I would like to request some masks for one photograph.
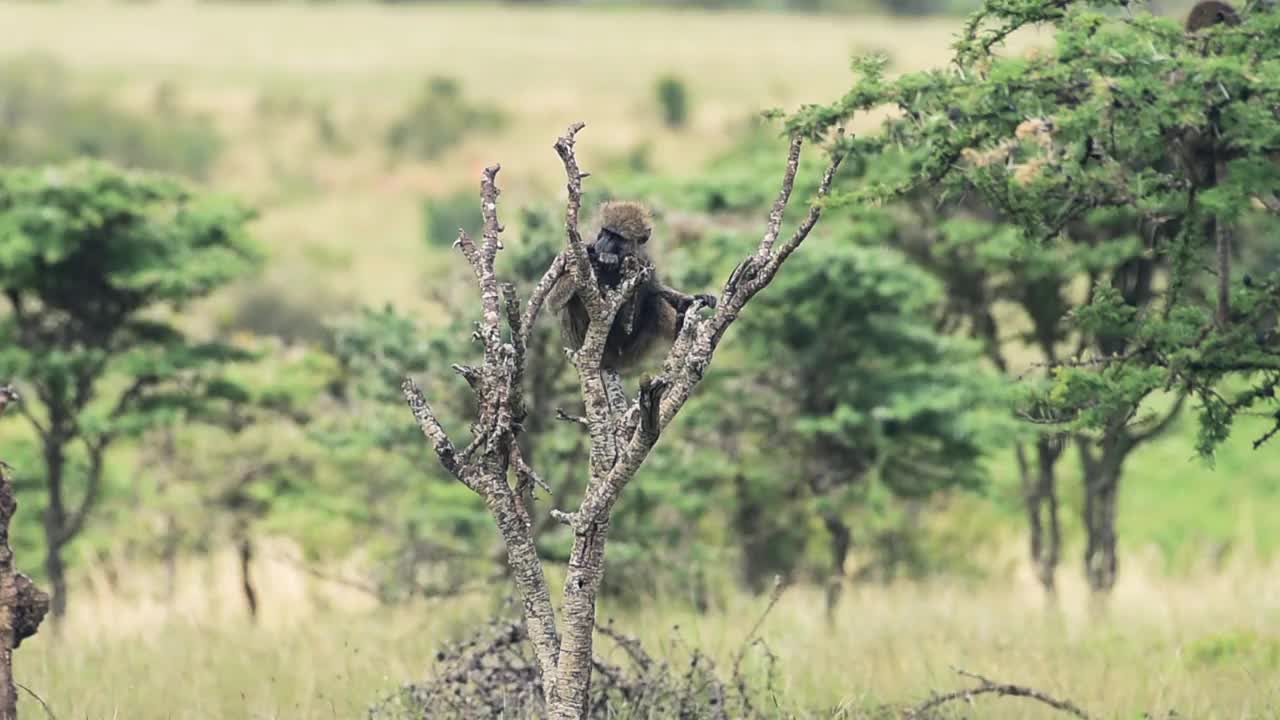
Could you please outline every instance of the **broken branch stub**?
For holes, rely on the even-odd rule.
[[[654,269],[633,261],[624,266],[623,280],[616,289],[600,289],[579,230],[583,178],[575,153],[576,135],[585,125],[575,122],[554,145],[566,172],[565,248],[536,285],[523,311],[511,285],[497,282],[494,265],[503,229],[497,218],[497,164],[485,170],[480,192],[485,238],[480,248],[463,232],[456,243],[477,278],[483,315],[475,336],[485,346],[482,366],[458,368],[476,396],[477,412],[471,444],[460,454],[416,383],[407,378],[401,387],[413,416],[444,467],[464,485],[482,497],[505,544],[512,576],[523,601],[523,613],[540,672],[542,691],[550,717],[565,720],[586,717],[592,668],[592,640],[611,512],[620,495],[703,376],[722,337],[749,300],[770,282],[786,258],[804,241],[818,221],[842,154],[838,143],[808,215],[788,241],[775,249],[798,169],[802,141],[792,140],[778,197],[771,210],[761,243],[726,283],[710,317],[700,316],[708,302],[695,300],[656,377],[646,378],[633,398],[627,394],[617,373],[600,367],[609,328]],[[591,443],[587,486],[577,510],[550,509],[551,516],[572,528],[574,535],[559,618],[552,606],[547,579],[533,541],[533,526],[520,495],[545,486],[517,442],[525,420],[524,377],[528,334],[537,321],[551,287],[567,270],[587,308],[589,323],[582,346],[570,355],[578,375],[586,414],[579,418],[559,412],[559,418],[584,425]]]

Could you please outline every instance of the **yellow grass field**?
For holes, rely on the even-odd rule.
[[[1015,577],[980,587],[949,582],[855,588],[846,593],[835,628],[827,626],[819,588],[789,588],[760,633],[778,655],[780,710],[817,706],[844,711],[816,716],[853,718],[876,703],[912,704],[965,685],[953,667],[1071,699],[1099,718],[1185,718],[1199,720],[1273,720],[1280,705],[1280,589],[1276,568],[1235,567],[1174,582],[1146,573],[1138,562],[1127,563],[1106,621],[1090,621],[1082,580],[1064,571],[1059,611],[1049,613],[1030,577]],[[137,568],[112,592],[101,577],[87,577],[74,601],[62,642],[41,633],[18,651],[18,680],[47,700],[59,718],[165,720],[354,718],[400,684],[424,678],[441,643],[458,635],[493,606],[488,598],[474,597],[380,610],[355,590],[305,574],[280,558],[291,554],[287,546],[269,546],[255,570],[260,579],[262,619],[256,627],[247,621],[231,554],[188,563],[181,570],[174,604],[159,603],[160,574]],[[699,617],[683,604],[658,600],[640,610],[614,611],[605,602],[601,612],[673,660],[681,658],[680,642],[707,650],[725,667],[767,601],[731,593],[723,606]],[[965,717],[1010,720],[1060,717],[1045,708],[1019,698],[978,700]],[[27,696],[24,716],[40,717]]]
[[[944,63],[955,23],[919,20],[906,25],[888,19],[642,10],[518,9],[483,5],[225,4],[183,3],[0,3],[0,23],[7,35],[1,55],[49,53],[119,100],[144,106],[163,82],[173,85],[183,105],[212,114],[231,140],[212,183],[254,201],[264,211],[257,230],[274,255],[270,278],[282,286],[313,278],[342,299],[420,303],[433,266],[420,241],[420,203],[424,195],[477,186],[481,167],[500,161],[508,213],[521,201],[561,192],[562,169],[550,145],[571,121],[587,122],[579,146],[585,170],[649,140],[658,170],[687,174],[728,142],[730,130],[761,109],[833,100],[849,85],[849,60],[855,52],[887,51],[901,71]],[[428,75],[456,77],[468,98],[497,104],[511,119],[498,135],[474,135],[435,164],[389,164],[380,144],[388,122],[405,108]],[[327,104],[349,149],[337,153],[317,147],[304,121],[291,130],[261,123],[254,109],[265,97]],[[654,83],[665,72],[677,72],[689,85],[693,106],[690,127],[678,132],[663,129],[654,101]],[[330,278],[312,270],[318,259],[344,268]]]

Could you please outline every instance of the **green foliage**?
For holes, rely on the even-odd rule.
[[[912,513],[900,514],[916,503],[951,488],[978,488],[985,477],[983,461],[987,453],[999,447],[1013,425],[1001,379],[979,367],[980,350],[972,343],[940,335],[935,330],[936,312],[942,297],[939,284],[894,251],[860,247],[843,238],[808,247],[794,258],[743,319],[743,340],[749,344],[746,378],[755,390],[737,401],[740,415],[749,417],[770,442],[793,448],[787,471],[773,481],[804,484],[815,514],[830,528],[856,526],[863,541],[873,538],[871,552],[892,565],[901,563],[917,571],[925,567],[925,556],[909,551],[919,539]]]
[[[451,326],[431,331],[389,305],[379,309],[364,308],[334,324],[331,349],[340,370],[333,387],[339,407],[309,430],[314,439],[331,449],[330,460],[344,477],[360,476],[361,482],[332,488],[326,500],[345,509],[343,522],[370,540],[379,570],[377,577],[384,599],[401,598],[424,589],[420,573],[472,578],[489,573],[491,558],[483,549],[495,539],[481,500],[440,468],[417,427],[406,416],[399,384],[410,374],[423,386],[435,409],[461,445],[467,435],[459,427],[469,405],[466,384],[449,373],[446,362],[467,361],[469,350],[463,319],[456,319]]]
[[[678,129],[684,127],[688,122],[690,111],[687,85],[683,79],[673,74],[667,74],[660,77],[656,84],[655,93],[661,111],[664,124],[669,128]]]
[[[423,216],[424,240],[429,247],[438,248],[450,248],[457,238],[459,229],[466,230],[471,237],[478,237],[482,226],[481,218],[476,209],[476,194],[474,190],[459,190],[445,196],[427,198],[422,204]]]
[[[760,298],[761,307],[744,318],[744,328],[760,360],[761,372],[773,373],[772,384],[780,385],[796,414],[782,413],[805,446],[813,447],[816,462],[850,476],[875,467],[879,480],[896,495],[920,498],[950,484],[973,485],[979,478],[978,460],[999,426],[995,418],[1004,417],[996,378],[979,370],[977,347],[957,339],[938,335],[933,329],[934,311],[941,299],[940,287],[930,277],[911,267],[902,255],[845,244],[834,247],[819,246],[798,257]],[[995,417],[982,415],[985,404]]]
[[[1280,184],[1280,167],[1268,158],[1280,148],[1280,89],[1268,79],[1280,57],[1280,15],[1250,12],[1240,28],[1213,28],[1210,40],[1188,39],[1173,21],[1139,14],[1131,18],[1095,12],[1088,7],[1120,4],[1026,2],[993,2],[973,17],[957,47],[957,69],[908,74],[889,82],[874,63],[861,62],[859,83],[835,105],[807,108],[789,119],[789,126],[812,137],[852,114],[888,105],[905,106],[906,116],[888,121],[882,134],[858,140],[856,150],[868,155],[901,151],[914,171],[904,182],[863,184],[843,197],[851,203],[882,202],[933,186],[944,199],[974,193],[1017,229],[1028,247],[1096,248],[1092,232],[1105,213],[1136,245],[1142,259],[1116,265],[1108,284],[1071,317],[1076,330],[1097,338],[1097,347],[1118,360],[1069,368],[1059,372],[1041,407],[1055,420],[1078,431],[1101,430],[1154,391],[1173,387],[1197,396],[1204,408],[1201,453],[1209,455],[1222,439],[1233,415],[1270,402],[1278,365],[1255,331],[1268,317],[1270,278],[1248,289],[1231,276],[1232,317],[1227,328],[1212,324],[1214,224],[1227,226],[1259,213],[1252,199],[1259,190]],[[1052,23],[1057,42],[1048,49],[1022,58],[988,54],[1012,31],[1036,23]],[[1225,179],[1203,176],[1205,138],[1216,138],[1214,152],[1229,160]],[[1255,391],[1219,400],[1213,387],[1231,374],[1253,379]],[[1158,288],[1136,273],[1168,273],[1168,288]],[[1200,54],[1207,41],[1216,52]]]
[[[1280,668],[1280,642],[1271,637],[1262,637],[1252,630],[1244,629],[1207,637],[1195,641],[1187,648],[1186,657],[1190,664],[1202,666],[1238,666],[1244,663],[1272,669]]]
[[[153,427],[204,418],[245,397],[243,387],[218,372],[225,364],[249,357],[234,346],[190,340],[174,320],[174,313],[252,270],[262,257],[244,229],[252,214],[226,197],[195,194],[173,179],[117,169],[93,161],[60,167],[22,168],[0,171],[0,282],[10,307],[0,324],[0,376],[14,378],[28,400],[21,406],[43,449],[46,498],[46,549],[55,559],[65,544],[80,533],[102,490],[105,451],[120,436],[135,436]],[[66,495],[69,483],[82,479],[83,497],[73,506]],[[55,615],[63,601],[55,576]]]
[[[0,164],[32,164],[65,162],[80,157],[98,158],[129,167],[175,172],[196,178],[205,178],[221,151],[222,140],[208,119],[184,114],[174,101],[158,103],[157,112],[147,115],[124,112],[105,101],[77,90],[75,77],[62,65],[41,55],[22,56],[0,64],[0,115],[4,120],[5,132],[0,135]]]
[[[470,133],[496,130],[504,123],[504,114],[495,107],[471,102],[464,97],[459,82],[453,78],[436,76],[428,79],[420,93],[403,115],[391,126],[386,137],[387,146],[395,153],[427,161],[433,160],[460,143]]]
[[[224,334],[246,333],[275,337],[292,344],[324,345],[330,335],[328,318],[343,308],[342,299],[311,285],[301,288],[263,283],[253,285],[237,293],[229,308],[218,319],[218,330]]]

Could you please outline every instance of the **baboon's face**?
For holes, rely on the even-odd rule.
[[[605,228],[600,231],[595,242],[590,248],[592,258],[600,265],[605,267],[620,268],[623,261],[626,257],[634,254],[636,245],[643,244],[643,240],[638,244],[609,229]]]
[[[599,278],[603,284],[611,287],[615,286],[620,282],[624,259],[636,254],[637,245],[644,243],[632,241],[606,228],[600,231],[595,242],[588,247],[589,255],[596,268]]]

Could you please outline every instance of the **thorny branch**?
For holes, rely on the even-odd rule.
[[[532,291],[523,311],[512,285],[498,281],[494,269],[503,228],[498,219],[497,164],[485,169],[481,185],[481,209],[485,227],[480,247],[463,231],[455,242],[477,278],[483,314],[474,336],[485,348],[481,367],[456,367],[476,394],[478,414],[471,443],[459,454],[416,382],[406,377],[401,388],[415,420],[445,468],[484,500],[506,545],[511,573],[524,601],[524,615],[541,674],[543,694],[552,718],[578,718],[585,714],[593,662],[591,652],[596,597],[603,576],[604,552],[612,506],[703,376],[722,337],[749,300],[770,282],[786,258],[806,239],[818,221],[843,153],[842,132],[809,213],[787,241],[776,247],[798,169],[802,140],[792,140],[778,198],[769,214],[766,232],[755,252],[742,263],[726,283],[713,315],[703,318],[704,301],[694,301],[658,375],[644,381],[635,396],[629,399],[617,374],[600,368],[606,340],[615,317],[654,270],[629,257],[617,289],[600,289],[578,228],[583,178],[573,147],[583,123],[575,123],[553,145],[565,168],[568,194],[565,218],[566,246]],[[590,438],[590,472],[585,493],[576,511],[549,510],[552,517],[575,531],[559,624],[552,606],[547,581],[533,541],[533,524],[521,495],[546,486],[516,442],[526,420],[523,383],[527,339],[556,280],[569,271],[591,319],[581,348],[569,354],[578,373],[586,412],[581,418],[558,412],[558,418],[584,425]],[[504,339],[502,324],[505,318],[509,339]]]
[[[971,701],[974,697],[985,694],[992,694],[1004,697],[1023,697],[1035,700],[1050,707],[1083,720],[1090,720],[1090,716],[1072,702],[1055,698],[1041,691],[1030,687],[1006,683],[999,683],[977,674],[953,667],[953,671],[960,675],[978,681],[977,686],[936,696],[914,708],[906,710],[905,717],[909,720],[921,720],[929,717],[931,711],[945,704],[958,700]]]

